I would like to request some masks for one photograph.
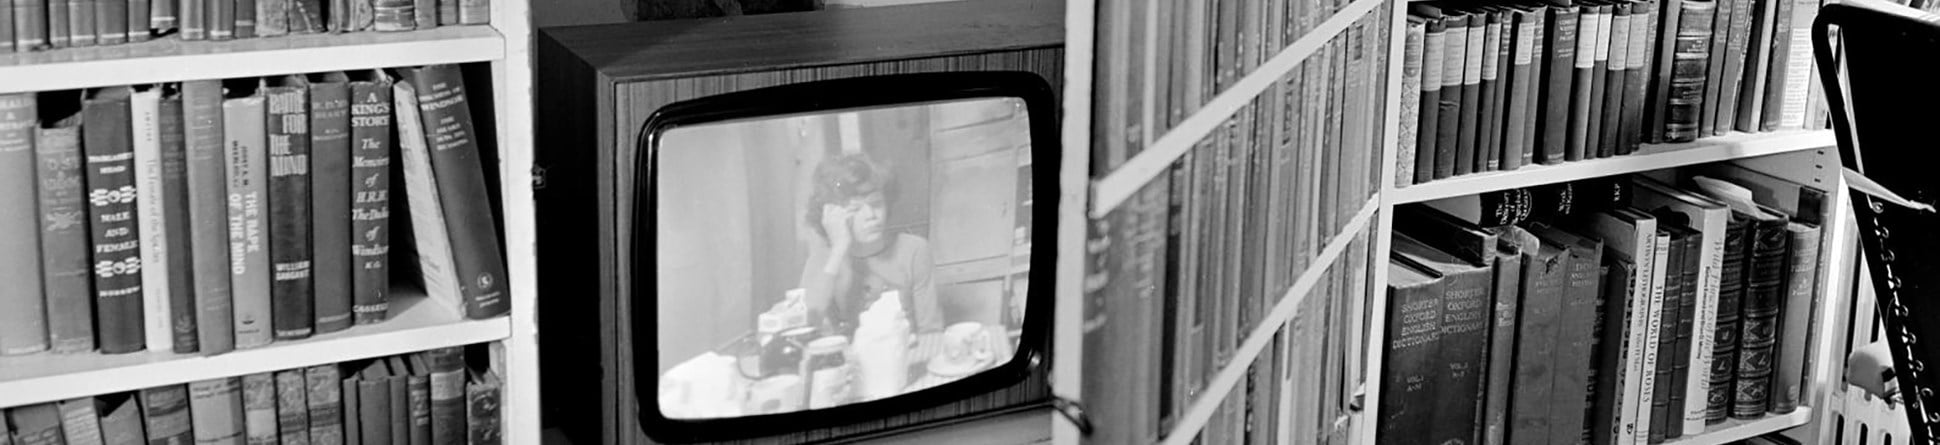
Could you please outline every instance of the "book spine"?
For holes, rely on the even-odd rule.
[[[180,35],[183,40],[207,40],[209,27],[208,23],[209,9],[211,0],[178,0],[180,5],[179,19],[180,23]]]
[[[1397,288],[1390,284],[1388,291],[1393,302],[1389,309],[1386,363],[1383,367],[1383,388],[1388,390],[1382,392],[1376,442],[1383,445],[1417,443],[1429,436],[1431,425],[1442,423],[1467,424],[1459,421],[1436,422],[1432,419],[1438,386],[1433,383],[1441,372],[1436,350],[1441,345],[1442,321],[1444,309],[1442,283],[1437,281],[1417,287]],[[1407,268],[1405,264],[1395,261],[1389,263],[1390,269]]]
[[[1819,270],[1820,228],[1793,222],[1786,228],[1790,239],[1784,289],[1785,299],[1780,315],[1781,329],[1776,348],[1777,354],[1772,393],[1771,413],[1779,414],[1793,413],[1802,403],[1804,376],[1809,348],[1808,336],[1813,328],[1812,318]]]
[[[1631,23],[1630,40],[1626,55],[1625,91],[1622,108],[1624,116],[1617,154],[1626,155],[1633,153],[1639,149],[1643,141],[1645,129],[1645,113],[1650,105],[1646,102],[1648,85],[1653,82],[1649,76],[1654,73],[1653,66],[1656,56],[1656,27],[1661,11],[1653,1],[1641,1],[1634,4],[1633,12],[1640,12],[1642,16],[1634,18]]]
[[[94,398],[95,412],[100,415],[99,423],[104,445],[146,445],[146,434],[142,425],[140,403],[135,393],[123,393]]]
[[[1475,172],[1481,158],[1477,146],[1481,122],[1481,76],[1485,54],[1493,53],[1484,46],[1486,31],[1485,15],[1478,13],[1467,16],[1467,29],[1463,35],[1465,42],[1461,43],[1464,50],[1460,52],[1462,59],[1459,73],[1460,93],[1456,133],[1454,175],[1461,175]]]
[[[1660,443],[1669,437],[1671,404],[1675,388],[1682,388],[1681,383],[1675,380],[1675,364],[1679,359],[1676,346],[1679,335],[1679,319],[1684,307],[1683,289],[1686,285],[1683,270],[1686,266],[1684,260],[1688,236],[1672,234],[1668,240],[1669,251],[1659,257],[1666,259],[1661,276],[1666,283],[1662,290],[1661,303],[1657,304],[1659,311],[1654,329],[1658,332],[1656,350],[1655,383],[1651,397],[1650,422],[1647,439],[1648,443]],[[1668,239],[1661,235],[1659,241]]]
[[[1667,412],[1667,439],[1702,432],[1692,430],[1684,415],[1703,403],[1695,398],[1708,396],[1708,393],[1690,391],[1693,379],[1703,379],[1704,375],[1690,376],[1693,369],[1704,372],[1710,368],[1697,363],[1696,355],[1701,349],[1697,338],[1703,328],[1697,320],[1705,315],[1702,311],[1703,274],[1702,233],[1692,233],[1687,240],[1680,267],[1682,284],[1680,291],[1677,336],[1674,346],[1676,353],[1672,368],[1672,380],[1671,397]]]
[[[279,445],[279,432],[278,397],[276,379],[272,373],[265,372],[241,376],[243,413],[244,417],[243,430],[247,445]]]
[[[466,405],[468,421],[468,445],[498,445],[502,443],[500,387],[494,380],[484,379],[483,381],[475,380],[467,385],[466,394]],[[1249,425],[1247,429],[1255,429]],[[1259,400],[1255,398],[1248,400]]]
[[[464,24],[468,25],[489,23],[491,16],[490,0],[440,0],[440,2],[452,2],[457,4],[457,24]]]
[[[1740,117],[1741,129],[1748,132],[1765,131],[1776,131],[1779,123],[1783,100],[1783,93],[1789,72],[1786,65],[1790,64],[1794,0],[1770,0],[1772,12],[1764,18],[1768,25],[1763,25],[1764,35],[1752,43],[1761,46],[1761,52],[1768,54],[1759,65],[1758,73],[1764,77],[1755,87],[1747,90],[1744,95],[1756,104],[1756,109],[1740,110],[1745,113],[1753,116],[1748,122],[1744,115]]]
[[[84,193],[83,159],[80,147],[81,131],[78,115],[71,115],[35,131],[36,174],[38,183],[39,249],[50,348],[56,353],[70,353],[94,350],[96,346],[93,296],[91,288],[89,208]]]
[[[84,107],[83,147],[87,161],[87,185],[89,189],[96,315],[101,352],[113,354],[133,352],[145,348],[140,228],[137,223],[136,208],[138,204],[128,98],[125,94],[110,97],[107,90],[102,97],[88,98]]]
[[[1585,6],[1580,9],[1578,16],[1574,63],[1569,71],[1571,78],[1568,100],[1570,108],[1567,117],[1567,139],[1565,160],[1576,161],[1584,159],[1589,142],[1588,130],[1593,105],[1591,100],[1596,78],[1595,64],[1599,42],[1606,42],[1601,33],[1602,16],[1595,7]]]
[[[1498,92],[1506,79],[1497,76],[1504,63],[1501,56],[1504,47],[1503,28],[1499,14],[1487,14],[1488,22],[1484,30],[1480,68],[1480,93],[1479,120],[1476,147],[1477,153],[1473,171],[1493,171],[1501,168],[1500,131],[1502,111]]]
[[[1742,320],[1741,346],[1738,367],[1738,376],[1731,417],[1745,419],[1763,417],[1770,409],[1775,346],[1778,339],[1778,317],[1783,308],[1788,291],[1785,287],[1787,245],[1792,235],[1781,227],[1762,225],[1754,231],[1751,249],[1751,267],[1747,278]]]
[[[243,437],[245,415],[240,377],[227,377],[193,382],[188,384],[191,425],[195,445],[226,445],[240,443]]]
[[[41,256],[32,254],[40,248],[39,212],[32,191],[38,178],[35,173],[35,130],[38,126],[36,98],[30,93],[0,95],[0,190],[11,191],[0,195],[0,251],[13,253],[0,259],[0,281],[8,284],[8,292],[0,293],[0,322],[0,355],[16,355],[42,351],[48,348],[48,313],[43,293]]]
[[[1445,17],[1441,20],[1445,26],[1443,43],[1441,85],[1437,115],[1438,119],[1434,179],[1456,176],[1457,166],[1462,160],[1459,150],[1462,97],[1462,86],[1469,29],[1465,17]],[[1327,84],[1317,81],[1314,88],[1320,91],[1327,91]]]
[[[325,20],[326,15],[322,0],[289,0],[287,25],[289,34],[310,34],[327,32],[329,28]]]
[[[1561,329],[1559,317],[1563,309],[1563,290],[1567,285],[1570,258],[1550,246],[1545,247],[1535,256],[1525,256],[1523,304],[1519,318],[1517,357],[1555,357],[1558,346],[1557,335]],[[1552,392],[1561,386],[1539,384],[1554,381],[1555,371],[1549,360],[1516,360],[1514,380],[1521,382],[1538,382],[1530,385],[1520,385],[1511,397],[1509,443],[1517,445],[1549,444],[1551,436],[1551,424],[1555,414],[1552,410]]]
[[[417,264],[418,277],[427,296],[445,301],[458,308],[464,307],[452,260],[449,236],[441,229],[445,227],[443,208],[431,168],[425,132],[419,113],[409,111],[418,110],[416,88],[411,81],[400,81],[393,84],[393,97],[397,132],[399,169],[393,174],[404,178],[403,205],[411,230],[403,235],[406,242],[412,244],[404,251],[415,258],[407,257],[405,262]]]
[[[228,207],[228,222],[231,287],[235,343],[236,348],[251,348],[271,343],[271,282],[265,208],[267,204],[268,183],[267,140],[264,124],[266,118],[264,100],[260,93],[244,97],[226,99],[223,104]]]
[[[1416,177],[1418,158],[1418,132],[1422,123],[1423,49],[1425,43],[1425,27],[1422,22],[1410,18],[1406,24],[1402,66],[1402,80],[1398,116],[1398,152],[1396,159],[1395,187],[1402,187],[1421,181]]]
[[[205,11],[208,15],[207,23],[209,40],[227,40],[235,37],[237,13],[238,9],[238,0],[206,0],[210,4]]]
[[[315,314],[312,244],[312,202],[308,103],[308,88],[300,83],[285,83],[266,89],[268,119],[266,126],[268,141],[269,254],[272,270],[271,300],[273,337],[280,340],[309,338],[314,332]]]
[[[138,42],[147,41],[152,37],[151,12],[153,1],[149,0],[125,0],[126,4],[122,6],[125,17],[123,23],[126,28],[125,42]]]
[[[1611,26],[1608,30],[1608,42],[1598,44],[1609,48],[1605,70],[1601,73],[1603,77],[1601,121],[1595,134],[1600,138],[1596,144],[1598,157],[1609,157],[1618,155],[1624,115],[1623,100],[1625,93],[1630,43],[1631,22],[1644,20],[1642,16],[1632,9],[1630,4],[1620,4],[1610,22]]]
[[[281,445],[311,445],[309,431],[309,409],[308,395],[309,389],[302,369],[293,369],[273,372],[277,429]]]
[[[100,42],[96,30],[97,25],[95,20],[96,10],[95,0],[67,0],[67,7],[72,46],[79,47],[94,46]]]
[[[97,412],[91,398],[76,398],[55,403],[60,414],[60,431],[66,445],[102,445],[104,440]]]
[[[261,10],[257,3],[268,1],[283,1],[281,0],[234,0],[234,12],[233,33],[234,37],[240,39],[253,38],[258,36],[257,24]]]
[[[1493,315],[1489,344],[1485,398],[1483,404],[1483,434],[1479,443],[1486,445],[1499,445],[1504,443],[1510,427],[1509,422],[1510,395],[1513,390],[1515,335],[1518,325],[1518,312],[1523,304],[1519,292],[1522,281],[1523,264],[1521,255],[1511,253],[1495,257],[1494,271],[1495,287],[1493,291]]]
[[[1523,157],[1523,165],[1534,165],[1543,155],[1538,155],[1543,149],[1541,140],[1538,136],[1542,123],[1542,90],[1544,86],[1544,56],[1547,52],[1545,40],[1545,30],[1548,25],[1545,12],[1539,9],[1526,14],[1532,23],[1530,34],[1530,43],[1529,82],[1523,87],[1527,92],[1526,101],[1519,104],[1528,110],[1527,115],[1522,121],[1521,138],[1524,142]]]
[[[16,20],[15,21],[16,9],[15,0],[0,0],[0,52],[15,52],[15,48]],[[20,33],[24,35],[24,27]],[[29,49],[22,49],[21,52]],[[28,0],[20,0],[24,2]]]
[[[1723,135],[1736,128],[1736,119],[1741,87],[1755,79],[1755,75],[1747,71],[1753,61],[1747,57],[1754,57],[1751,41],[1762,4],[1773,0],[1730,0],[1732,15],[1724,52],[1722,54],[1725,58],[1724,73],[1720,76],[1721,83],[1715,119],[1716,126],[1712,135]]]
[[[94,0],[93,5],[93,29],[96,43],[100,45],[111,45],[124,43],[128,42],[128,9],[130,0]]]
[[[1487,335],[1493,312],[1490,305],[1491,275],[1486,269],[1477,269],[1472,273],[1446,276],[1442,299],[1444,304],[1441,343],[1437,348],[1436,362],[1442,364],[1432,385],[1436,387],[1435,418],[1472,420],[1456,422],[1431,421],[1430,437],[1434,443],[1474,443],[1481,432],[1473,419],[1477,418],[1478,399],[1485,394],[1482,373],[1489,345]]]
[[[392,137],[392,88],[388,81],[380,80],[353,82],[350,125],[351,153],[352,238],[351,242],[352,262],[353,311],[356,324],[376,323],[385,319],[388,312],[387,294],[389,283],[388,253],[390,245],[389,225]]]
[[[310,86],[311,152],[311,191],[313,195],[313,275],[315,306],[315,328],[318,333],[336,332],[352,326],[352,295],[353,291],[351,213],[352,205],[349,86],[340,73],[314,81]]]
[[[192,267],[191,279],[195,301],[197,342],[202,353],[216,355],[236,348],[235,319],[232,306],[229,245],[227,189],[221,85],[216,79],[183,82],[182,99],[185,134],[188,241]],[[194,4],[200,0],[185,0]]]
[[[399,31],[409,31],[417,28],[417,8],[412,0],[374,0],[374,15],[373,26],[376,31],[384,32]]]
[[[1728,210],[1719,215],[1703,219],[1703,237],[1698,249],[1698,264],[1695,269],[1699,273],[1695,277],[1697,296],[1691,335],[1689,372],[1694,373],[1687,381],[1688,386],[1685,391],[1686,409],[1681,417],[1684,425],[1684,431],[1693,436],[1705,432],[1710,379],[1704,373],[1711,368],[1720,291],[1726,221],[1729,215]]]
[[[129,99],[129,114],[132,134],[135,190],[138,196],[135,213],[139,231],[141,262],[145,269],[141,276],[144,336],[149,351],[171,352],[173,348],[172,310],[169,283],[166,221],[164,217],[164,191],[160,134],[160,87],[139,87]]]
[[[12,22],[15,31],[16,51],[24,52],[45,48],[48,43],[48,0],[14,0]]]
[[[1545,164],[1554,164],[1569,160],[1580,159],[1569,157],[1570,139],[1571,94],[1574,72],[1579,53],[1578,49],[1579,17],[1576,10],[1566,7],[1555,7],[1550,9],[1546,22],[1547,30],[1544,45],[1548,52],[1544,59],[1547,65],[1543,70],[1546,81],[1541,91],[1540,104],[1542,122],[1539,127],[1538,139],[1542,140],[1542,150],[1538,152],[1538,162]]]
[[[1447,36],[1446,26],[1441,20],[1429,19],[1424,25],[1421,53],[1421,64],[1417,143],[1415,155],[1414,182],[1421,183],[1448,176],[1440,172],[1439,150],[1440,98],[1445,76],[1444,61],[1447,48],[1446,44]],[[1298,125],[1301,129],[1309,128],[1304,125]]]
[[[436,445],[462,445],[466,444],[468,428],[466,416],[464,356],[462,348],[453,347],[437,349],[427,352],[427,362],[431,364],[429,375],[432,443]]]
[[[166,269],[154,271],[166,274],[169,325],[172,335],[172,345],[176,353],[200,352],[201,348],[198,335],[199,323],[193,273],[188,206],[187,157],[183,99],[172,86],[160,99],[158,128],[160,135],[161,167],[160,178],[161,188],[155,196],[161,204],[163,242],[166,253]]]
[[[308,435],[312,444],[319,445],[343,445],[345,437],[342,420],[341,374],[336,364],[325,364],[302,369],[302,375],[307,386]]]
[[[409,416],[407,376],[403,374],[406,368],[394,357],[390,361],[393,374],[385,379],[383,386],[388,394],[387,400],[389,405],[389,419],[384,424],[390,435],[390,442],[394,445],[409,443]]]
[[[1820,6],[1816,0],[1797,0],[1790,14],[1791,30],[1786,50],[1790,54],[1783,66],[1785,73],[1779,103],[1777,130],[1793,130],[1805,128],[1809,100],[1813,98],[1812,89],[1817,86],[1811,35],[1812,23]]]
[[[73,41],[71,13],[68,0],[46,0],[47,13],[46,22],[48,28],[47,43],[50,48],[66,48],[74,45]]]
[[[1601,246],[1597,244],[1589,247],[1573,246],[1568,249],[1569,266],[1558,323],[1551,410],[1556,413],[1567,413],[1550,421],[1550,443],[1576,443],[1586,434],[1585,420],[1591,394],[1587,391],[1593,381],[1595,340],[1595,328],[1597,317],[1597,296],[1600,288]]]
[[[428,445],[432,443],[431,389],[429,376],[421,373],[409,376],[409,387],[407,392],[411,430],[409,436],[409,445]]]
[[[1637,269],[1629,259],[1607,249],[1604,253],[1596,321],[1593,328],[1596,347],[1592,352],[1597,367],[1592,369],[1589,409],[1592,414],[1586,422],[1588,444],[1606,445],[1623,443],[1630,420],[1624,413],[1626,392],[1633,389],[1633,370],[1626,366],[1631,362],[1628,324],[1634,311],[1631,306]]]
[[[363,31],[373,28],[375,19],[374,0],[347,0],[350,12],[346,17],[347,22],[345,29],[349,31]],[[428,29],[431,27],[425,25],[423,21],[419,21],[419,29]],[[416,4],[416,8],[425,8],[424,3]],[[435,13],[435,4],[432,9]]]
[[[479,145],[463,80],[456,65],[434,65],[416,70],[414,80],[418,83],[419,107],[434,176],[445,216],[446,228],[452,240],[450,245],[467,318],[484,319],[505,314],[509,309],[509,300],[505,297],[506,275],[497,237],[498,225],[493,217],[487,194],[478,193],[487,189],[479,154]]]
[[[178,21],[177,12],[179,7],[176,0],[151,0],[148,11],[149,28],[156,33],[163,33],[178,28]]]
[[[150,444],[185,444],[193,441],[190,395],[186,384],[175,384],[161,387],[144,388],[140,392],[145,429]]]
[[[1707,82],[1706,73],[1709,66],[1712,18],[1718,6],[1713,0],[1681,0],[1682,9],[1679,15],[1679,26],[1673,46],[1673,61],[1670,84],[1668,92],[1664,141],[1669,142],[1690,142],[1695,140],[1703,130],[1701,126],[1701,118],[1706,98]]]
[[[1720,422],[1729,416],[1736,372],[1742,303],[1744,291],[1744,273],[1746,269],[1750,244],[1746,242],[1749,235],[1750,221],[1740,215],[1734,215],[1733,219],[1727,226],[1718,307],[1714,332],[1713,359],[1710,369],[1711,384],[1708,389],[1707,412],[1707,422]]]
[[[1534,157],[1533,142],[1528,131],[1528,121],[1536,116],[1529,105],[1536,81],[1532,76],[1536,73],[1534,48],[1538,25],[1534,20],[1535,14],[1519,11],[1510,14],[1513,29],[1505,28],[1505,40],[1510,51],[1508,66],[1508,87],[1507,100],[1502,107],[1508,110],[1502,128],[1504,144],[1503,169],[1515,169],[1533,162]]]

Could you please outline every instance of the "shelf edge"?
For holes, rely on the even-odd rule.
[[[1813,130],[1753,134],[1739,133],[1682,144],[1648,145],[1639,154],[1550,165],[1532,165],[1516,170],[1458,176],[1399,188],[1387,188],[1382,192],[1383,199],[1392,204],[1423,202],[1451,197],[1597,177],[1609,176],[1762,156],[1836,146],[1833,134],[1828,130]]]

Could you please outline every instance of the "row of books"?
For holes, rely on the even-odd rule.
[[[13,253],[0,260],[0,274],[12,289],[0,297],[0,354],[152,351],[215,354],[349,329],[352,325],[382,322],[389,316],[393,272],[422,283],[426,294],[471,318],[492,318],[508,311],[503,263],[479,152],[493,146],[475,124],[460,68],[454,64],[424,67],[174,83],[0,96],[0,246]],[[419,267],[392,267],[389,256],[394,245]],[[394,209],[410,216],[404,222],[389,217]],[[404,188],[390,186],[401,175]]]
[[[489,0],[276,0],[0,0],[0,52],[20,52],[75,47],[115,45],[175,36],[182,40],[224,40],[304,34],[375,31],[386,32],[432,29],[441,26],[488,24],[492,15]]]
[[[1094,76],[1094,137],[1102,150],[1093,150],[1093,172],[1102,176],[1139,153],[1152,139],[1166,133],[1230,87],[1353,2],[1346,0],[1214,0],[1193,2],[1101,2],[1098,6],[1097,46]],[[1385,64],[1357,60],[1353,63],[1379,67]],[[1385,44],[1376,52],[1385,61]],[[1385,84],[1385,76],[1378,76],[1379,84]]]
[[[1409,4],[1404,50],[1397,187],[1461,175],[1631,154],[1644,143],[1688,142],[1733,131],[1752,132],[1826,128],[1826,111],[1812,59],[1810,25],[1818,10],[1819,0],[1568,0],[1544,2],[1498,1],[1482,3],[1441,0]]]
[[[501,377],[492,366],[468,366],[465,347],[450,347],[417,353],[220,378],[9,408],[0,417],[0,445],[282,444],[295,445],[494,445],[502,442]]]
[[[1180,280],[1189,280],[1175,264],[1178,213],[1168,211],[1169,196],[1152,187],[1105,218],[1093,221],[1095,237],[1087,252],[1094,267],[1087,280],[1086,391],[1093,423],[1100,426],[1087,443],[1155,443],[1177,428],[1193,404],[1202,403],[1212,376],[1228,366],[1239,346],[1203,344],[1219,326],[1234,326],[1239,308],[1232,301],[1192,299]],[[1299,443],[1345,443],[1348,438],[1354,396],[1361,374],[1361,331],[1353,310],[1369,297],[1370,232],[1362,231],[1349,239],[1343,253],[1326,267],[1283,327],[1274,332],[1231,390],[1215,403],[1211,416],[1197,434],[1197,444],[1275,443],[1283,434]],[[1262,300],[1260,310],[1271,310],[1288,289],[1281,288],[1244,301]],[[1215,287],[1210,279],[1229,279],[1209,272],[1197,283]],[[1238,329],[1236,341],[1245,341],[1254,328]],[[1161,391],[1124,391],[1128,388],[1155,388]]]
[[[1389,42],[1382,7],[1354,22],[1199,141],[1125,203],[1099,220],[1091,233],[1103,238],[1091,258],[1086,316],[1099,323],[1086,328],[1086,363],[1100,366],[1086,373],[1098,389],[1085,394],[1112,394],[1087,401],[1108,410],[1099,422],[1121,422],[1133,437],[1099,436],[1101,443],[1125,443],[1172,428],[1302,274],[1314,266],[1314,259],[1366,206],[1378,186],[1377,150],[1383,92],[1381,61]],[[1359,343],[1348,341],[1346,324],[1336,323],[1324,328],[1337,335],[1299,337],[1294,343],[1334,339],[1329,353],[1342,358]],[[1114,302],[1135,293],[1139,303],[1126,307]],[[1157,392],[1126,392],[1121,388],[1158,388]],[[1330,384],[1313,387],[1342,388],[1337,374]],[[1301,411],[1319,417],[1319,410]]]
[[[1792,412],[1800,407],[1813,313],[1819,299],[1821,228],[1828,201],[1823,191],[1736,166],[1714,165],[1661,174],[1605,178],[1398,207],[1390,262],[1388,330],[1377,443],[1538,443],[1643,444],[1696,435],[1727,419],[1754,419]]]

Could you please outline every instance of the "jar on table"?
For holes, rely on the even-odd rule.
[[[810,409],[818,409],[841,405],[848,402],[851,394],[850,368],[845,357],[849,344],[848,337],[838,335],[822,337],[809,342],[804,351],[802,373],[807,379],[808,397],[806,406]]]

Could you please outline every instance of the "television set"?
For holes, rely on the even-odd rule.
[[[668,443],[761,437],[903,415],[1009,387],[1047,370],[1053,243],[1032,244],[1035,228],[1056,226],[1054,186],[1057,161],[1055,105],[1047,83],[1027,72],[905,74],[808,82],[722,94],[669,105],[648,118],[639,131],[632,253],[632,342],[636,397],[646,405],[638,413],[648,437]]]
[[[538,309],[542,426],[573,442],[636,445],[664,443],[793,443],[960,440],[966,434],[1009,443],[1048,439],[1053,417],[1048,323],[1036,328],[1031,320],[1049,318],[1053,303],[1037,303],[1032,288],[1049,282],[1049,238],[1063,222],[1047,219],[1058,193],[1055,134],[1062,75],[1063,2],[1052,0],[990,0],[687,20],[545,28],[537,37],[534,186],[539,279]],[[815,340],[794,329],[806,324],[808,302],[824,300],[801,281],[819,224],[807,224],[805,185],[824,153],[852,154],[849,172],[888,172],[881,204],[883,234],[919,236],[930,257],[936,311],[910,309],[911,332],[928,332],[930,349],[954,325],[960,337],[997,338],[990,359],[938,364],[942,377],[916,382],[909,375],[929,376],[927,350],[917,352],[899,395],[878,384],[866,398],[814,409],[786,398],[736,412],[661,408],[662,374],[697,357],[748,365],[743,385],[785,373],[779,359],[760,367],[758,350],[772,349],[771,357],[799,356]],[[841,320],[819,323],[851,340],[872,293],[847,305]],[[915,117],[939,113],[937,125],[963,128],[920,145],[911,142],[933,125]],[[765,343],[760,323],[764,312],[771,324]],[[789,387],[785,377],[769,380],[765,387]],[[1032,232],[1045,234],[1037,243],[1021,244]],[[662,228],[692,235],[661,236]],[[913,291],[896,290],[901,304]]]

